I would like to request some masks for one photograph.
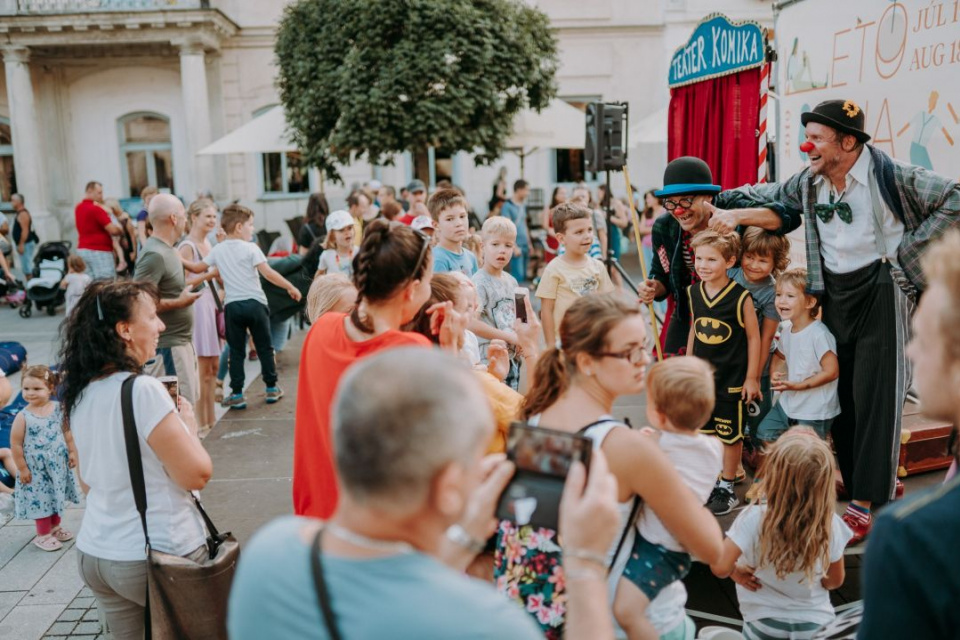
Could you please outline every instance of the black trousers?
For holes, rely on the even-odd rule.
[[[264,384],[268,387],[275,386],[277,381],[274,352],[270,330],[269,309],[258,300],[248,299],[228,303],[225,308],[226,337],[230,352],[229,370],[231,390],[233,394],[242,394],[245,379],[244,362],[246,355],[246,336],[249,331],[258,354]]]
[[[889,263],[878,261],[852,273],[832,274],[825,270],[826,293],[823,299],[823,321],[837,339],[839,366],[838,390],[841,413],[833,422],[832,434],[841,474],[852,499],[869,501],[878,506],[888,502],[893,496],[899,453],[903,404],[910,385],[910,367],[904,353],[910,332],[909,322],[914,306],[893,279]]]

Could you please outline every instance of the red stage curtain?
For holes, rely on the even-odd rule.
[[[668,155],[669,161],[681,156],[696,156],[706,161],[712,170],[715,183],[727,189],[757,182],[758,168],[758,144],[756,134],[759,121],[760,93],[760,67],[672,89],[669,111],[668,142]]]

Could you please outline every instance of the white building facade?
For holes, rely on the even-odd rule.
[[[446,177],[463,187],[476,210],[485,214],[498,166],[507,166],[509,183],[520,177],[520,160],[511,153],[490,167],[475,167],[470,154],[433,151],[421,158],[399,156],[392,167],[372,167],[361,162],[342,169],[345,185],[321,184],[319,173],[302,166],[298,153],[203,156],[195,152],[279,102],[275,82],[274,34],[286,1],[273,0],[0,0],[0,51],[4,62],[0,82],[0,208],[8,212],[11,193],[22,192],[43,240],[74,237],[73,209],[89,180],[101,181],[106,195],[119,198],[128,210],[137,208],[140,189],[151,184],[191,201],[200,190],[210,190],[219,202],[238,200],[257,211],[257,227],[286,232],[284,220],[303,214],[309,192],[324,189],[333,208],[341,206],[350,187],[374,179],[399,187],[416,176],[431,185]],[[579,107],[596,100],[629,102],[631,123],[656,122],[668,104],[667,69],[671,55],[704,16],[719,10],[735,20],[751,19],[771,27],[772,9],[769,0],[540,0],[533,3],[549,15],[560,42],[559,96]],[[581,153],[542,148],[526,158],[524,176],[544,199],[555,185],[600,178],[583,174]],[[632,177],[640,189],[658,185],[666,159],[665,127],[661,137],[645,135],[643,144],[631,148]],[[613,180],[614,194],[625,192],[619,174]]]

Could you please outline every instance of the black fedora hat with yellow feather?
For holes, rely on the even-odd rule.
[[[835,129],[842,133],[853,135],[860,143],[867,143],[872,137],[864,131],[865,117],[863,110],[853,100],[829,100],[820,103],[811,111],[801,114],[801,122],[804,126],[810,122],[816,122]]]

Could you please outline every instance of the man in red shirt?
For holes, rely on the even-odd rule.
[[[407,225],[411,225],[414,219],[422,215],[430,216],[429,212],[426,207],[426,188],[424,182],[418,179],[413,179],[406,188],[409,194],[409,200],[410,206],[408,211],[403,215],[397,218],[397,220]]]
[[[103,205],[103,188],[101,183],[92,180],[86,185],[84,199],[75,207],[75,223],[78,235],[77,254],[86,262],[88,275],[94,280],[113,280],[116,276],[112,237],[122,235],[122,229]]]

